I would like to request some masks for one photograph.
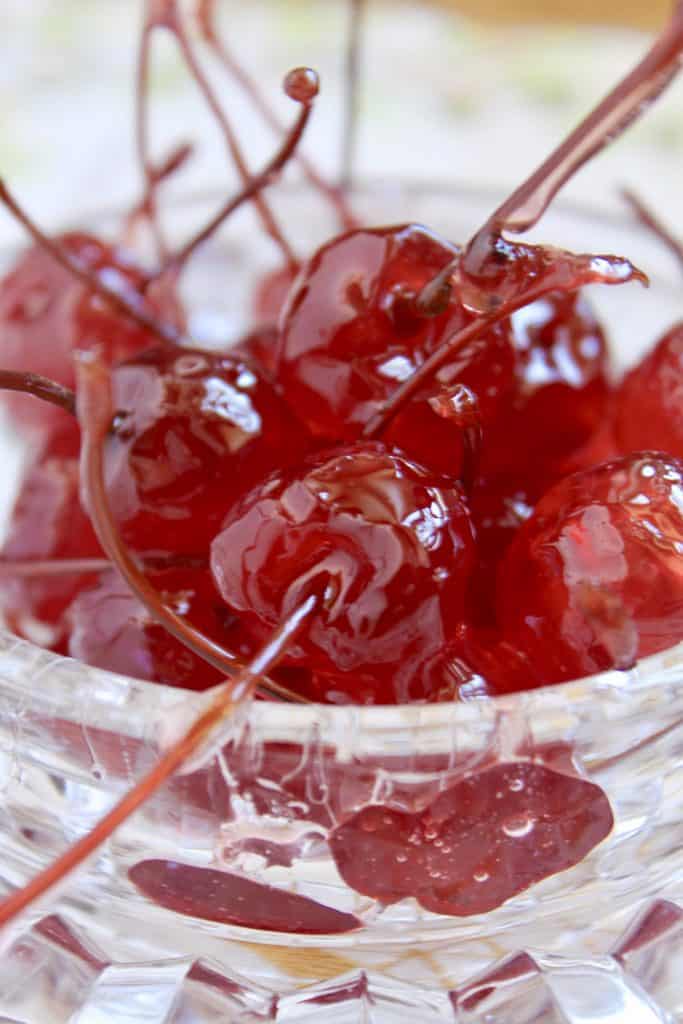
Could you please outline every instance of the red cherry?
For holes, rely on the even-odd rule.
[[[538,498],[552,478],[557,478],[566,459],[588,442],[605,419],[609,395],[607,346],[604,333],[585,299],[577,294],[553,293],[511,314],[515,352],[515,383],[502,402],[497,419],[488,430],[483,451],[481,469],[485,475],[517,475],[520,484],[525,483]]]
[[[458,485],[446,486],[403,457],[374,442],[312,457],[303,469],[277,473],[250,494],[228,516],[211,549],[212,570],[221,595],[257,638],[266,635],[306,596],[311,580],[323,571],[331,574],[339,593],[328,610],[313,619],[306,633],[291,647],[286,662],[304,665],[313,671],[310,698],[332,702],[390,703],[433,698],[434,662],[463,619],[466,586],[473,563],[473,538],[468,512]]]
[[[646,448],[666,452],[683,459],[683,322],[677,324],[661,338],[654,348],[624,379],[616,395],[614,424],[615,434],[620,450],[626,453]]]
[[[331,442],[357,439],[364,427],[401,382],[406,380],[444,338],[473,319],[456,300],[452,302],[438,315],[420,315],[415,301],[421,290],[458,252],[453,246],[417,224],[397,227],[352,231],[325,244],[303,268],[283,312],[278,374],[286,395],[314,434]],[[460,426],[441,419],[423,401],[460,382],[476,392],[486,422],[502,390],[511,385],[513,357],[505,326],[497,326],[451,359],[418,398],[414,411],[409,405],[392,426],[392,439],[410,455],[424,460],[428,448],[443,465],[447,452],[454,451],[447,469],[457,475],[462,447]],[[441,439],[430,445],[429,434],[431,430]]]
[[[244,360],[254,365],[265,372],[269,379],[275,379],[277,359],[277,349],[279,338],[277,328],[273,325],[265,325],[256,328],[249,333],[236,345],[230,349],[230,354]]]
[[[151,334],[108,306],[102,298],[92,293],[40,246],[35,245],[27,250],[14,268],[0,282],[0,360],[4,368],[38,373],[72,388],[75,379],[72,357],[74,349],[98,346],[109,363],[121,360],[157,341]],[[144,278],[141,271],[122,253],[92,236],[75,232],[61,236],[57,241],[64,250],[100,276],[104,283],[135,301]],[[52,423],[55,415],[52,409],[18,394],[4,398],[14,415],[25,425]],[[155,296],[154,305],[164,316],[177,322],[181,317],[179,306],[167,283],[164,292]]]
[[[252,313],[257,324],[273,325],[277,323],[293,283],[296,279],[300,269],[298,264],[281,267],[262,276],[257,285],[252,302]]]
[[[94,585],[81,591],[67,612],[70,631],[68,650],[70,655],[90,665],[131,676],[195,690],[205,689],[222,681],[224,675],[191,652],[156,622],[115,571],[101,574]],[[232,623],[206,569],[173,568],[146,573],[149,579],[171,608],[209,636],[227,644]]]
[[[539,881],[580,862],[612,830],[613,818],[607,798],[599,787],[578,777],[554,771],[544,765],[511,761],[468,775],[438,795],[423,811],[415,813],[377,804],[368,805],[337,827],[330,836],[330,847],[338,869],[348,886],[387,905],[407,897],[414,897],[422,907],[434,913],[465,917],[492,911]]]
[[[237,498],[275,468],[301,458],[309,443],[305,432],[268,381],[240,357],[172,346],[159,346],[120,366],[112,374],[114,408],[120,410],[116,428],[108,440],[105,452],[105,469],[112,507],[119,520],[125,540],[138,551],[167,551],[194,555],[205,552],[220,523]]]
[[[519,485],[514,478],[496,477],[478,481],[470,496],[470,503],[477,544],[477,567],[471,578],[469,607],[471,617],[480,625],[491,625],[495,620],[495,606],[496,578],[500,561],[521,526],[533,512],[533,504],[528,489]]]
[[[75,422],[66,417],[66,427],[52,435],[33,465],[29,467],[15,504],[1,556],[6,561],[28,561],[48,559],[77,559],[101,556],[101,549],[79,499],[78,453],[79,437]],[[78,591],[92,582],[92,574],[79,575],[40,576],[24,578],[2,577],[0,592],[5,618],[13,631],[47,647],[61,648],[64,640],[63,613]]]
[[[662,650],[678,641],[683,634],[683,463],[664,455],[646,452],[632,455],[564,479],[546,493],[507,551],[498,575],[498,613],[504,639],[527,655],[541,683],[559,682],[611,668],[629,668],[637,658]]]

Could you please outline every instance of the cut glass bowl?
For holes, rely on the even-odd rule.
[[[62,890],[5,931],[0,961],[0,1018],[31,1024],[104,1021],[190,1024],[213,1021],[318,1021],[601,1022],[683,1020],[683,718],[683,645],[641,662],[633,669],[506,697],[428,706],[374,707],[295,706],[258,701],[228,724],[218,749],[162,789]],[[45,652],[6,633],[0,634],[0,879],[4,892],[22,884],[92,825],[202,706],[206,696],[109,674]],[[409,842],[381,831],[391,821],[416,821],[445,800],[452,837],[466,785],[481,800],[471,819],[494,874],[515,861],[515,842],[522,843],[534,882],[491,910],[450,916],[430,912],[420,888],[387,905],[353,887],[356,843],[376,828],[396,872],[411,864]],[[628,364],[680,315],[680,288],[671,259],[628,220],[561,204],[545,218],[538,237],[582,251],[613,252],[630,257],[653,276],[653,288],[592,289],[592,297],[608,327],[617,368]],[[207,345],[237,339],[248,321],[249,297],[273,257],[246,210],[202,251],[186,282],[194,336]],[[418,219],[457,241],[467,237],[498,197],[475,189],[368,185],[356,191],[356,206],[376,224]],[[542,815],[512,824],[495,809],[538,779],[551,781],[578,802],[585,828],[563,838],[573,866],[545,878]],[[272,193],[284,221],[295,226],[300,249],[309,250],[335,229],[324,207],[296,187]],[[168,227],[178,240],[203,218],[212,200],[197,196],[172,210]],[[463,888],[462,866],[439,860],[434,884]],[[485,864],[462,890],[467,894],[490,882]],[[6,465],[17,459],[18,442],[5,430]],[[345,864],[340,872],[339,835],[345,835]],[[104,232],[113,226],[104,215],[93,225]],[[607,807],[614,826],[599,833]],[[366,808],[387,819],[373,826]]]

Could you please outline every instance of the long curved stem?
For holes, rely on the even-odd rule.
[[[26,560],[16,561],[0,558],[0,577],[11,576],[15,578],[53,577],[88,574],[98,574],[112,568],[112,563],[107,559],[97,558]]]
[[[12,576],[16,578],[25,578],[89,574],[97,574],[116,568],[108,558],[62,558],[13,560],[0,557],[0,576]],[[162,571],[170,569],[208,569],[208,560],[204,557],[197,557],[169,554],[165,555],[146,556],[141,559],[145,569],[152,571]]]
[[[679,0],[668,23],[646,55],[540,165],[536,170],[497,207],[471,239],[462,255],[458,255],[424,286],[417,300],[418,308],[425,314],[438,310],[441,298],[449,293],[449,283],[457,270],[475,277],[483,273],[496,241],[504,230],[520,234],[535,226],[563,186],[598,152],[612,143],[649,108],[680,71],[683,52],[683,0]]]
[[[535,225],[559,191],[576,172],[598,152],[613,142],[648,109],[680,71],[683,51],[683,3],[679,0],[668,23],[645,56],[541,164],[491,215],[469,244],[464,259],[466,271],[475,275],[485,261],[494,238],[503,230],[521,234]]]
[[[192,255],[223,223],[227,218],[254,195],[271,184],[293,155],[304,132],[312,111],[312,103],[304,103],[295,122],[278,151],[260,172],[255,176],[212,217],[205,226],[201,229],[155,274],[150,277],[150,281],[173,269],[181,269]]]
[[[639,222],[665,245],[683,268],[683,242],[679,239],[660,221],[639,196],[629,189],[622,189],[622,196],[632,209]]]
[[[149,129],[148,118],[149,96],[149,74],[151,39],[153,27],[147,8],[144,13],[139,43],[136,74],[135,113],[135,139],[138,162],[143,180],[143,199],[139,207],[147,215],[156,244],[159,258],[165,260],[168,250],[159,221],[156,198],[157,183],[154,166],[149,153]]]
[[[225,675],[231,676],[245,664],[230,651],[208,637],[170,609],[163,601],[160,595],[139,569],[117,530],[111,511],[104,481],[102,451],[103,442],[112,420],[112,409],[108,371],[102,363],[93,358],[81,357],[77,363],[78,398],[77,407],[82,434],[81,455],[81,483],[86,505],[101,546],[133,592],[145,605],[153,616],[180,642]],[[270,680],[262,680],[259,687],[277,699],[306,703],[305,699]]]
[[[348,191],[353,185],[353,169],[357,138],[360,98],[360,51],[363,23],[366,5],[364,0],[350,0],[350,12],[348,38],[345,60],[345,94],[340,183],[343,190]]]
[[[243,186],[247,185],[250,179],[250,172],[233,127],[197,57],[187,32],[176,0],[165,0],[164,23],[174,34],[186,65],[211,111],[220,129],[229,152]],[[294,268],[297,264],[296,257],[266,200],[258,191],[249,196],[255,205],[265,231],[278,247],[287,265]]]
[[[322,594],[315,591],[284,621],[266,644],[236,678],[222,684],[207,709],[197,718],[184,735],[167,750],[149,773],[120,799],[89,833],[72,846],[24,887],[0,903],[0,927],[9,923],[37,900],[45,896],[88,858],[136,811],[181,767],[206,743],[215,735],[221,724],[252,697],[262,676],[276,666],[290,644],[321,606]]]
[[[287,129],[283,121],[277,116],[253,78],[230,50],[216,27],[215,0],[197,0],[195,18],[204,41],[224,68],[240,86],[271,130],[277,134],[284,134]],[[357,226],[357,221],[350,208],[346,198],[340,190],[321,175],[305,154],[299,151],[294,156],[311,185],[327,198],[336,211],[343,230],[351,230]]]

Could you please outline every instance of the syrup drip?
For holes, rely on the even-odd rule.
[[[671,233],[669,229],[662,223],[642,200],[635,193],[628,189],[623,189],[622,196],[631,207],[637,219],[647,230],[661,241],[671,252],[683,268],[683,243]]]
[[[228,201],[200,231],[192,238],[155,274],[150,276],[149,283],[172,270],[180,270],[197,248],[205,242],[238,207],[272,183],[293,156],[298,146],[312,112],[314,100],[319,88],[318,77],[314,70],[306,68],[292,70],[285,78],[284,87],[287,94],[301,104],[301,110],[296,121],[285,138],[281,147],[260,173],[250,179],[243,189]]]
[[[350,0],[350,12],[347,49],[345,63],[346,67],[345,78],[345,106],[342,142],[342,155],[340,185],[345,192],[351,189],[353,181],[353,167],[357,141],[360,99],[360,51],[365,10],[365,0]]]
[[[237,656],[195,628],[166,605],[160,595],[140,571],[131,553],[121,539],[112,516],[103,477],[102,445],[113,418],[109,375],[104,365],[91,356],[80,355],[77,360],[78,401],[77,410],[82,432],[81,457],[81,476],[84,504],[88,511],[101,546],[137,598],[144,604],[152,615],[179,641],[222,673],[231,676],[245,665]],[[259,684],[260,688],[275,698],[298,702],[306,702],[302,698],[268,679]]]
[[[461,428],[463,439],[463,465],[461,475],[461,482],[466,493],[470,494],[477,478],[483,437],[483,430],[479,402],[476,394],[464,384],[459,383],[428,399],[430,406],[438,415],[455,423]]]
[[[197,0],[195,18],[204,41],[225,69],[244,91],[269,127],[277,134],[283,134],[287,129],[265,98],[258,84],[245,68],[240,64],[221,36],[216,26],[215,0]],[[357,222],[347,203],[346,199],[339,189],[325,180],[306,156],[300,152],[296,152],[295,158],[311,185],[327,198],[335,209],[343,230],[350,230],[357,226]]]
[[[173,34],[189,71],[215,118],[243,186],[250,182],[250,171],[231,123],[197,57],[178,9],[177,0],[147,0],[147,21],[144,32],[148,35],[158,28],[165,28]],[[297,263],[295,256],[264,197],[256,190],[249,197],[254,203],[265,231],[279,248],[288,266],[295,267]],[[149,188],[149,166],[146,171]]]
[[[609,255],[577,255],[554,248],[505,243],[514,273],[510,273],[513,285],[505,299],[501,300],[494,294],[488,308],[457,333],[444,341],[418,369],[400,385],[374,417],[366,425],[363,435],[367,440],[378,438],[403,405],[416,394],[457,351],[498,322],[509,317],[512,313],[552,292],[573,292],[588,284],[597,283],[616,285],[635,280],[647,285],[648,277],[628,260]]]
[[[669,22],[643,59],[612,90],[551,154],[491,215],[470,241],[463,254],[442,270],[423,290],[416,302],[422,315],[434,315],[450,294],[454,275],[473,284],[464,303],[474,312],[482,312],[480,301],[483,295],[489,305],[492,299],[491,276],[505,289],[505,282],[501,281],[499,253],[503,232],[524,233],[535,225],[563,186],[595,155],[614,141],[650,107],[679,72],[683,50],[683,2],[679,0]],[[500,302],[510,297],[504,293],[496,296]]]

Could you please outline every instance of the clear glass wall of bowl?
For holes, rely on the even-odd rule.
[[[417,1020],[585,1020],[589,1012],[617,1022],[630,1006],[658,1021],[683,1010],[678,980],[683,963],[683,823],[683,655],[678,648],[638,665],[636,669],[493,701],[391,708],[297,707],[258,701],[227,726],[217,748],[172,781],[59,894],[4,935],[0,972],[0,1012],[20,1021]],[[107,674],[49,654],[5,633],[0,638],[0,749],[3,789],[0,811],[0,876],[5,890],[21,884],[91,826],[201,706],[205,697]],[[679,289],[666,257],[626,221],[559,204],[543,226],[546,237],[578,249],[624,252],[654,273],[652,291],[603,289],[592,296],[610,325],[617,362],[628,362],[677,312]],[[193,326],[205,343],[239,336],[254,281],[267,263],[247,213],[203,251],[187,280],[188,300],[201,314]],[[476,191],[406,187],[358,189],[355,202],[374,222],[397,222],[406,212],[458,240],[491,208],[495,195]],[[287,188],[277,197],[281,215],[311,227],[310,247],[331,231],[307,194]],[[179,236],[212,205],[209,197],[175,208],[171,220]]]

